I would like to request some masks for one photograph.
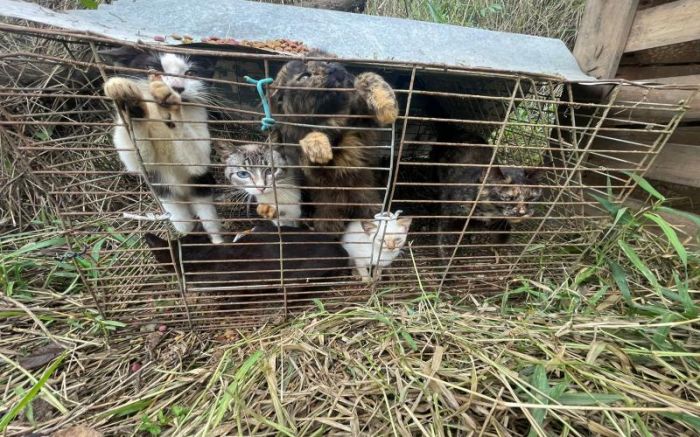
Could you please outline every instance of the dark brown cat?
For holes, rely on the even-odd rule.
[[[432,159],[441,164],[437,169],[437,179],[440,183],[439,198],[441,202],[440,215],[451,217],[441,219],[438,227],[440,248],[443,257],[450,255],[464,226],[466,217],[471,214],[470,227],[483,226],[492,231],[497,243],[503,244],[508,241],[513,224],[533,215],[534,211],[530,203],[539,200],[542,195],[542,188],[537,186],[542,184],[543,171],[539,169],[517,168],[498,166],[495,160],[484,185],[479,193],[479,185],[487,175],[487,168],[493,157],[494,148],[488,145],[486,140],[475,134],[451,128],[447,128],[437,136],[440,142],[464,143],[457,146],[435,146],[431,154]],[[466,235],[464,243],[470,240]]]
[[[273,142],[299,144],[301,151],[290,152],[298,155],[305,179],[309,201],[314,204],[313,225],[317,231],[341,234],[347,223],[336,219],[370,219],[381,210],[381,188],[377,187],[374,171],[356,167],[371,167],[377,164],[377,155],[373,149],[377,144],[377,135],[369,128],[394,122],[398,115],[398,107],[393,90],[378,74],[367,72],[355,77],[340,64],[335,62],[294,60],[284,65],[278,74],[273,85],[276,89],[270,97],[275,113],[286,115],[283,123],[279,123],[273,133]],[[327,56],[327,54],[315,52],[308,56]],[[368,129],[347,130],[343,127],[364,128]],[[286,123],[303,123],[308,126],[291,125]],[[353,89],[349,91],[332,90],[339,88]],[[334,114],[338,117],[324,117]]]
[[[207,287],[226,287],[248,285],[274,285],[280,283],[280,240],[277,225],[267,222],[253,228],[232,244],[211,245],[204,236],[192,234],[170,243],[150,233],[145,234],[144,239],[161,267],[174,274],[176,265],[178,275],[184,275],[187,283],[196,288]],[[311,284],[323,281],[336,281],[350,276],[348,255],[344,248],[330,236],[319,235],[307,229],[286,226],[282,226],[284,283],[297,293],[313,288]],[[270,290],[251,291],[250,294],[261,293],[270,293]],[[170,244],[174,247],[171,253]],[[180,263],[180,252],[183,259]],[[232,304],[237,302],[226,302]]]

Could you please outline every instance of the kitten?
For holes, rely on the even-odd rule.
[[[365,283],[371,281],[370,267],[374,268],[373,279],[381,278],[381,269],[390,265],[395,258],[399,255],[406,242],[408,232],[412,218],[398,217],[401,211],[391,214],[377,214],[374,220],[354,221],[349,224],[341,240],[344,248],[348,253],[355,266],[357,273]]]
[[[232,185],[256,200],[258,214],[281,226],[298,226],[298,220],[301,216],[301,204],[300,176],[297,169],[288,167],[292,163],[276,148],[263,144],[248,144],[232,148],[217,147],[226,165],[225,172],[225,177]]]
[[[335,62],[293,60],[285,64],[277,75],[273,86],[277,87],[270,97],[274,112],[286,116],[287,123],[278,123],[273,133],[273,141],[277,143],[300,144],[301,153],[296,147],[292,153],[297,154],[308,189],[309,200],[314,204],[314,227],[318,232],[342,233],[346,225],[341,219],[366,219],[372,217],[381,207],[381,195],[373,171],[362,167],[372,167],[377,165],[378,157],[376,153],[377,137],[371,127],[393,123],[398,115],[398,105],[392,88],[376,73],[367,72],[355,77],[340,64]],[[337,115],[340,117],[313,117],[313,115]],[[337,88],[349,88],[353,91],[332,91]],[[344,131],[343,127],[364,128]],[[318,52],[309,56],[329,56]],[[307,126],[289,125],[306,122]],[[302,119],[295,114],[309,114]]]
[[[148,79],[117,77],[110,78],[104,85],[104,92],[122,112],[130,123],[136,143],[132,142],[132,137],[118,110],[115,114],[116,127],[113,134],[113,141],[121,160],[128,171],[143,173],[150,182],[175,228],[185,234],[191,232],[195,224],[194,217],[198,216],[213,243],[221,243],[220,224],[213,200],[211,187],[215,182],[209,167],[211,149],[210,136],[207,124],[208,116],[205,107],[189,105],[185,103],[205,103],[204,83],[199,79],[168,76],[167,73],[189,76],[197,74],[197,70],[188,59],[174,54],[138,58],[144,65],[151,69],[157,61],[156,68],[166,75],[151,74]]]
[[[495,148],[488,145],[486,140],[479,135],[451,125],[443,127],[438,133],[438,141],[446,143],[462,143],[458,146],[436,145],[431,152],[431,160],[445,165],[437,166],[437,180],[440,184],[438,196],[441,202],[440,215],[453,217],[441,219],[438,227],[440,250],[443,257],[451,255],[466,221],[455,216],[469,216],[475,201],[470,227],[484,226],[493,232],[497,244],[504,244],[508,241],[513,224],[534,215],[534,210],[529,203],[540,200],[543,192],[541,188],[533,185],[541,185],[544,171],[538,169],[518,168],[498,166],[493,156]],[[480,193],[478,184],[484,181],[488,164],[493,161],[494,164]],[[463,241],[470,241],[468,233]]]
[[[221,287],[239,285],[280,284],[280,239],[277,226],[267,222],[240,234],[235,243],[223,245],[204,244],[202,236],[191,235],[175,241],[169,242],[149,233],[145,234],[145,240],[156,259],[167,272],[175,273],[174,265],[178,269],[177,273],[185,276],[186,282],[194,287]],[[308,291],[309,287],[298,285],[332,280],[349,276],[347,264],[348,255],[341,245],[329,236],[320,235],[308,229],[283,226],[281,240],[284,244],[283,261],[284,280],[286,285],[297,285],[293,290]],[[183,259],[180,264],[180,253]],[[172,243],[173,251],[169,250]]]

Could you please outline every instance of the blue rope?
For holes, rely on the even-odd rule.
[[[273,78],[267,78],[256,80],[248,76],[243,77],[248,83],[255,84],[263,106],[264,116],[261,121],[261,130],[265,131],[271,128],[275,124],[275,120],[272,118],[270,110],[269,101],[267,94],[266,94],[264,86],[269,84],[273,82]]]

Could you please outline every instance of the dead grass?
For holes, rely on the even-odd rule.
[[[9,186],[0,221],[0,332],[0,421],[19,413],[8,425],[6,435],[23,435],[34,430],[49,432],[81,422],[109,435],[556,435],[625,435],[664,436],[693,435],[700,426],[700,378],[697,305],[699,269],[697,253],[688,253],[689,262],[682,267],[669,244],[652,233],[636,229],[622,231],[659,282],[653,287],[642,274],[630,274],[617,282],[603,262],[617,259],[626,269],[613,232],[581,269],[557,284],[545,277],[503,283],[503,292],[493,297],[468,296],[465,301],[424,289],[416,299],[399,302],[382,301],[381,294],[362,305],[352,305],[333,313],[320,307],[288,322],[247,330],[195,333],[152,325],[137,334],[99,316],[76,270],[80,260],[63,257],[70,245],[56,220],[44,207],[45,195],[22,174],[18,153],[3,148],[3,184]],[[568,26],[551,24],[558,13],[566,23],[575,23],[574,10],[557,9],[568,2],[503,2],[507,11],[538,11],[538,19],[515,19],[504,14],[488,14],[477,24],[505,30],[526,31],[554,36],[566,34]],[[401,15],[402,1],[370,1],[370,12]],[[458,22],[457,8],[495,2],[457,2],[445,12],[450,22]],[[424,17],[425,1],[409,2],[417,18]],[[674,272],[686,272],[681,281],[674,281]],[[26,232],[15,230],[19,222]]]

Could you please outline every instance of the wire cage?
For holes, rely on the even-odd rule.
[[[126,171],[111,138],[116,125],[114,105],[103,93],[104,80],[113,76],[145,76],[150,73],[105,62],[101,51],[121,45],[118,40],[47,27],[1,24],[7,50],[0,58],[0,136],[3,146],[3,164],[23,169],[22,181],[42,188],[44,197],[26,197],[17,180],[7,186],[8,200],[24,211],[39,211],[62,226],[72,261],[104,319],[123,321],[134,327],[156,323],[200,329],[239,326],[285,316],[306,306],[343,304],[375,294],[389,299],[411,296],[426,290],[462,296],[498,290],[518,278],[557,277],[572,269],[604,227],[609,216],[599,201],[623,202],[672,133],[694,91],[667,87],[662,91],[678,93],[679,100],[657,99],[660,88],[621,82],[605,84],[606,99],[589,101],[579,95],[595,87],[569,83],[555,77],[373,60],[330,58],[323,54],[304,57],[341,63],[351,73],[375,72],[394,88],[399,109],[398,120],[387,126],[362,126],[377,133],[377,142],[370,145],[373,162],[362,168],[373,173],[376,185],[355,190],[376,190],[381,201],[370,206],[378,212],[401,212],[412,220],[403,252],[368,283],[360,281],[347,258],[326,268],[328,259],[313,259],[316,233],[302,228],[318,226],[319,219],[304,214],[300,220],[302,229],[290,232],[275,226],[265,228],[271,239],[262,244],[277,247],[276,255],[237,279],[230,279],[238,264],[216,252],[188,259],[187,252],[213,246],[199,227],[177,245],[178,234],[163,213],[156,183],[141,172]],[[294,56],[242,46],[156,47],[133,44],[144,49],[207,58],[215,67],[213,76],[197,78],[207,84],[208,128],[213,142],[233,150],[249,143],[294,147],[259,130],[263,115],[256,87],[244,79],[272,77]],[[216,181],[204,183],[215,191],[214,202],[225,236],[223,247],[237,247],[233,237],[267,221],[257,214],[254,199],[244,197],[225,177],[226,165],[215,150],[210,165]],[[313,125],[340,115],[336,113],[274,114],[276,127],[298,124]],[[170,264],[158,262],[144,240],[148,232],[166,239]],[[281,268],[294,244],[301,248],[304,269]],[[350,189],[354,187],[307,186],[302,179],[298,186],[302,191]],[[527,215],[504,218],[503,210],[526,207]],[[457,194],[461,189],[472,194],[464,197],[443,195],[448,189]],[[528,172],[539,176],[524,182],[517,177]],[[329,245],[341,245],[331,231]],[[318,207],[304,198],[303,209]],[[19,227],[29,217],[17,216]],[[285,169],[304,168],[290,163]],[[511,196],[497,197],[506,190]]]

